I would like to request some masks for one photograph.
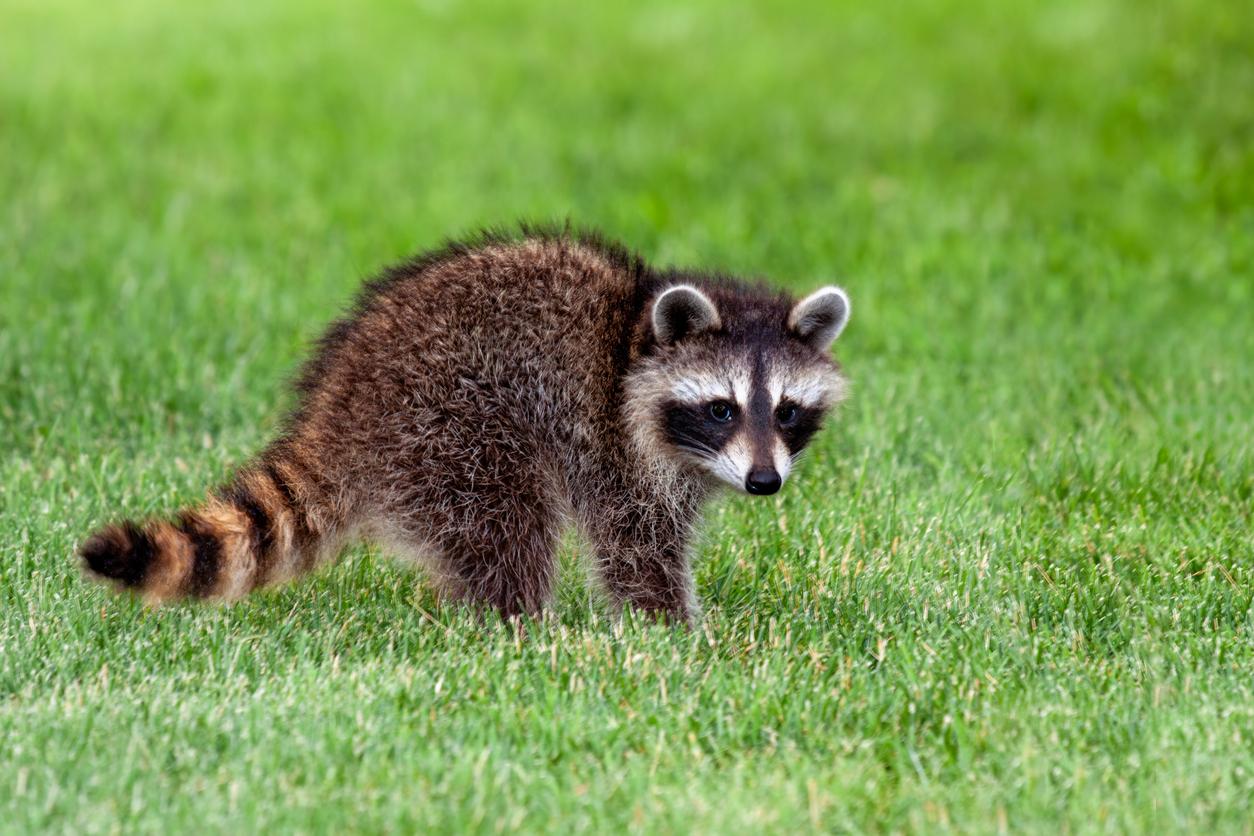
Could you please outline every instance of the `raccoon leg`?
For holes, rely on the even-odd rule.
[[[477,506],[482,515],[474,527],[458,527],[436,541],[442,590],[448,597],[493,608],[505,617],[538,614],[551,598],[556,570],[556,550],[558,527],[550,511],[537,498],[517,496],[512,502]]]
[[[506,617],[537,614],[550,599],[556,572],[556,548],[561,521],[539,475],[531,472],[525,460],[514,457],[512,448],[484,448],[462,438],[454,448],[465,455],[452,456],[430,449],[424,451],[422,463],[391,492],[399,496],[381,527],[394,533],[386,538],[417,557],[428,567],[434,587],[442,598],[495,609]],[[510,467],[483,468],[491,453]]]
[[[689,554],[689,526],[683,522],[650,512],[649,508],[635,509],[620,507],[611,512],[583,514],[583,526],[595,550],[594,572],[614,605],[620,608],[625,604],[673,622],[690,624],[696,620],[700,610],[695,594]]]

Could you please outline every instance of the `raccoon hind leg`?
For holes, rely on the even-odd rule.
[[[550,498],[515,484],[508,485],[495,481],[489,484],[478,481],[473,489],[443,490],[439,503],[417,505],[387,527],[392,531],[385,539],[393,548],[414,559],[425,568],[440,598],[497,610],[504,617],[538,614],[550,601],[557,571],[557,548],[563,520]]]
[[[477,524],[450,531],[438,542],[438,558],[444,569],[444,593],[450,597],[493,608],[506,617],[538,614],[551,599],[556,572],[556,552],[559,530],[558,522],[547,506],[536,497],[518,496],[511,502],[484,509],[484,516]]]

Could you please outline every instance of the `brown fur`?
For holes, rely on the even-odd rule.
[[[649,369],[651,387],[670,348],[657,345],[649,320],[651,299],[677,282],[699,283],[720,308],[719,330],[738,339],[786,339],[792,299],[722,279],[653,270],[621,248],[587,237],[532,233],[518,242],[492,236],[470,245],[455,245],[392,269],[366,288],[353,312],[330,329],[298,383],[299,403],[280,438],[202,506],[171,521],[109,526],[91,537],[80,550],[89,571],[156,602],[185,597],[234,600],[255,589],[304,574],[335,554],[347,537],[372,537],[425,563],[443,594],[512,615],[538,612],[550,598],[555,574],[554,549],[561,529],[573,521],[592,543],[594,571],[611,600],[686,621],[696,613],[689,552],[703,504],[714,487],[709,477],[681,455],[668,455],[654,433],[640,432],[642,405],[626,403],[632,371]],[[793,340],[787,350],[834,376],[834,364]]]

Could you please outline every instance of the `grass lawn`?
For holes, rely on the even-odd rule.
[[[1252,832],[1254,803],[1254,17],[1237,1],[867,2],[378,3],[0,0],[0,831],[366,830],[1187,831]],[[454,234],[523,217],[599,226],[659,262],[721,267],[803,290],[836,279],[853,295],[854,320],[837,345],[855,395],[778,498],[727,497],[711,508],[698,578],[708,618],[693,634],[605,617],[589,595],[572,552],[552,618],[518,631],[439,606],[417,576],[363,549],[314,579],[225,608],[186,606],[154,611],[81,582],[72,549],[94,525],[120,515],[162,514],[196,498],[267,441],[284,409],[283,385],[320,329],[378,267]]]

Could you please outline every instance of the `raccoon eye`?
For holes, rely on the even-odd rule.
[[[791,404],[782,404],[776,410],[776,418],[779,424],[786,427],[794,424],[799,416],[799,412],[796,406]]]
[[[711,417],[716,421],[720,423],[725,423],[730,421],[734,414],[734,407],[730,404],[724,401],[715,401],[709,405],[708,410]]]

